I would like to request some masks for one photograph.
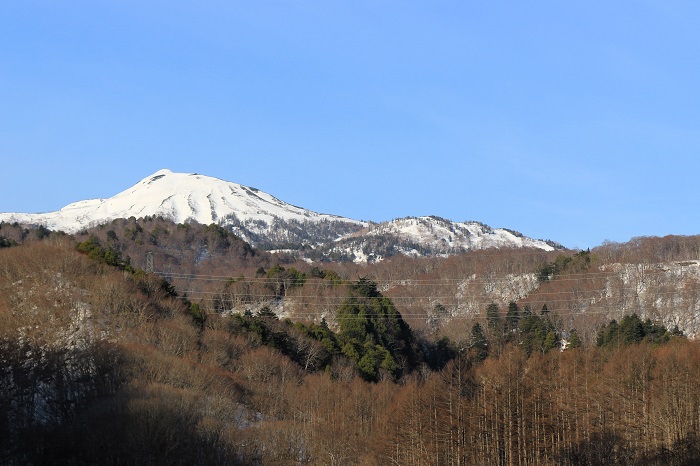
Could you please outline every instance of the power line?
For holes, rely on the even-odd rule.
[[[610,301],[604,302],[591,303],[589,299],[583,299],[585,309],[568,309],[571,304],[575,305],[582,302],[566,299],[538,298],[529,302],[536,305],[547,304],[549,311],[561,315],[610,314],[622,308],[616,301],[622,297],[613,297]],[[331,307],[336,309],[348,302],[348,296],[303,296],[301,300],[297,296],[285,297],[282,307],[295,308],[316,308]],[[212,292],[194,292],[187,293],[189,299],[194,299],[218,301],[225,305],[234,307],[243,306],[253,306],[282,300],[273,295],[259,296],[250,301],[242,302],[227,301],[226,297]],[[480,299],[475,301],[458,300],[453,297],[446,299],[435,299],[431,297],[421,297],[423,301],[432,299],[432,303],[438,303],[449,309],[476,309],[478,313],[484,311],[488,305],[495,302],[491,300],[485,301]],[[426,307],[431,303],[422,302],[414,297],[394,297],[388,296],[402,315],[406,314],[406,309],[421,309],[421,316],[430,315],[431,309]],[[690,309],[685,305],[681,312],[700,313],[700,309]],[[671,302],[660,307],[680,309]],[[673,293],[667,293],[669,297],[677,298]],[[700,294],[694,299],[700,303]],[[525,307],[520,307],[520,311],[524,311]],[[631,301],[634,297],[628,297]],[[525,306],[529,305],[526,300]],[[433,307],[432,312],[436,312]],[[449,315],[445,317],[455,317]]]
[[[676,319],[696,321],[700,310],[695,308],[700,301],[700,266],[681,264],[677,271],[670,271],[666,264],[623,264],[614,270],[600,270],[558,275],[549,280],[539,281],[536,273],[529,272],[496,277],[485,275],[467,274],[458,278],[410,278],[372,279],[378,288],[387,289],[383,294],[392,301],[404,318],[427,320],[458,320],[482,318],[486,307],[495,301],[505,304],[506,298],[500,298],[487,290],[463,291],[459,287],[504,286],[522,281],[533,287],[514,300],[533,305],[547,304],[551,312],[559,318],[615,315],[621,312],[623,306],[634,306],[647,315],[659,313],[672,315],[667,311],[673,308]],[[189,273],[160,273],[169,279],[190,282],[220,283],[225,284],[222,290],[214,291],[191,289],[183,291],[190,300],[218,302],[234,309],[265,305],[283,299],[277,293],[261,293],[259,288],[249,292],[229,288],[237,286],[277,286],[295,281],[295,277],[242,276],[238,277]],[[318,319],[323,312],[334,311],[348,300],[347,294],[324,294],[303,292],[314,287],[288,287],[281,308],[291,310],[291,316],[298,319]],[[660,278],[677,279],[679,275],[696,278],[697,287],[688,288],[683,285],[669,289],[657,289],[669,286],[669,282],[657,283]],[[412,288],[423,290],[429,287],[438,288],[457,288],[454,293],[426,293],[406,294]],[[320,277],[303,277],[300,283],[324,285],[333,290],[334,284]],[[428,307],[438,303],[450,309],[457,309],[459,313],[442,315]],[[559,290],[558,288],[582,283],[580,288]],[[309,312],[303,308],[316,308],[319,312]],[[356,280],[343,280],[348,285]],[[380,313],[365,315],[381,317]],[[591,288],[588,284],[601,283]],[[681,306],[680,300],[689,303]]]
[[[526,277],[531,279],[538,280],[537,274],[533,272],[518,274],[510,274],[504,277],[473,277],[426,279],[402,278],[379,280],[371,279],[376,285],[393,286],[435,286],[465,283],[488,283],[513,282],[513,277]],[[325,279],[318,277],[305,277],[298,279],[294,277],[239,277],[158,271],[156,274],[173,279],[195,280],[228,283],[232,284],[241,282],[246,283],[275,284],[285,280],[290,281],[298,280],[323,282]],[[574,281],[578,282],[584,280],[600,280],[619,277],[623,274],[634,274],[635,271],[601,271],[597,272],[589,272],[577,273],[555,276],[551,279],[544,280],[540,283],[561,283]],[[646,269],[638,272],[639,275],[667,274],[669,270],[659,269]],[[700,280],[700,267],[698,267],[698,277]],[[356,280],[343,280],[350,283]]]

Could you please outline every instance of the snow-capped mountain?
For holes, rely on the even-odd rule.
[[[193,221],[203,224],[219,223],[224,225],[234,223],[258,225],[262,231],[279,219],[300,222],[344,222],[361,227],[365,223],[332,215],[321,214],[286,203],[266,193],[251,187],[198,174],[175,173],[167,169],[163,169],[142,180],[130,188],[108,199],[98,199],[75,202],[55,212],[35,214],[9,213],[0,214],[0,221],[42,225],[48,228],[72,233],[119,218],[161,216],[177,223]]]
[[[491,248],[534,248],[550,251],[564,247],[552,241],[538,240],[526,237],[515,231],[501,228],[495,229],[479,222],[455,222],[434,216],[402,218],[380,223],[372,223],[363,229],[339,239],[326,249],[326,255],[340,256],[359,262],[374,262],[394,255],[401,254],[416,257],[431,255],[447,256],[472,250]]]
[[[553,246],[545,241],[528,238],[517,232],[501,228],[494,229],[480,222],[455,222],[434,216],[425,216],[416,218],[404,218],[367,227],[367,236],[378,236],[387,234],[394,235],[400,238],[411,240],[435,250],[442,250],[447,253],[457,251],[498,247],[530,247],[553,251]]]
[[[301,256],[316,259],[341,259],[359,261],[373,261],[397,254],[406,254],[414,256],[452,254],[469,250],[493,247],[532,247],[552,251],[558,244],[530,239],[510,230],[492,228],[477,222],[454,222],[436,217],[405,218],[381,223],[369,223],[333,215],[318,213],[286,203],[257,189],[199,174],[177,173],[164,169],[145,178],[132,187],[110,198],[75,202],[55,212],[34,214],[14,213],[0,213],[0,221],[44,226],[50,229],[73,233],[120,218],[159,216],[180,223],[194,221],[206,225],[214,223],[228,228],[258,248],[297,250]]]

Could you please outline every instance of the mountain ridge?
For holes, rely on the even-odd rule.
[[[333,257],[360,262],[379,260],[399,253],[412,256],[435,255],[448,255],[475,249],[498,247],[531,247],[546,250],[564,248],[557,243],[529,238],[512,230],[500,228],[496,229],[479,222],[455,222],[435,216],[407,217],[379,223],[361,221],[330,214],[323,214],[287,203],[259,189],[197,173],[175,173],[168,169],[161,169],[111,198],[83,200],[72,203],[55,212],[33,214],[17,213],[0,213],[0,221],[43,226],[49,229],[74,233],[120,218],[161,216],[177,223],[196,222],[207,225],[213,223],[228,228],[255,247],[271,250],[282,249],[297,251],[300,256],[315,259],[328,260]],[[371,251],[372,245],[382,244],[379,251]]]

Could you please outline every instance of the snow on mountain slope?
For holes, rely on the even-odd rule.
[[[376,224],[370,224],[365,228],[337,239],[332,246],[327,247],[326,255],[334,255],[358,262],[376,262],[397,254],[419,257],[424,256],[448,256],[472,250],[491,248],[536,248],[548,251],[564,248],[556,242],[532,239],[508,229],[495,229],[479,222],[455,222],[434,216],[403,218]]]
[[[263,249],[297,251],[300,257],[315,260],[353,260],[359,262],[376,261],[397,254],[417,256],[454,254],[470,250],[497,247],[533,247],[551,251],[557,244],[528,238],[507,229],[495,229],[477,222],[454,222],[437,217],[412,217],[380,223],[369,223],[332,215],[322,214],[288,204],[257,189],[199,174],[177,173],[164,169],[142,180],[130,188],[110,198],[80,201],[70,204],[56,212],[33,214],[11,213],[0,214],[0,221],[44,226],[50,229],[73,233],[120,218],[160,216],[178,223],[193,221],[207,225],[214,223],[228,228],[255,247]]]
[[[556,249],[545,241],[532,239],[510,230],[499,228],[495,229],[478,222],[455,222],[433,216],[425,216],[423,217],[398,219],[368,227],[367,235],[374,236],[391,234],[405,240],[409,240],[434,249],[455,250],[469,250],[496,247],[532,247],[550,251]]]
[[[304,222],[340,221],[362,225],[362,222],[331,215],[321,214],[291,205],[257,189],[198,174],[174,173],[166,168],[144,179],[132,187],[108,199],[98,199],[75,202],[56,212],[36,214],[0,213],[0,221],[43,225],[48,228],[72,233],[88,227],[105,223],[117,218],[160,216],[181,223],[193,220],[203,224],[219,223],[226,224],[228,220],[236,219],[242,222],[251,222],[261,225],[269,225],[276,220]]]

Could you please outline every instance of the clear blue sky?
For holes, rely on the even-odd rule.
[[[209,175],[262,189],[283,200],[315,211],[377,221],[406,216],[437,215],[454,220],[476,220],[579,248],[594,247],[606,240],[626,241],[635,236],[700,233],[700,161],[700,1],[674,1],[366,1],[57,1],[7,0],[0,7],[0,212],[42,212],[56,210],[74,201],[114,195],[161,168]]]

